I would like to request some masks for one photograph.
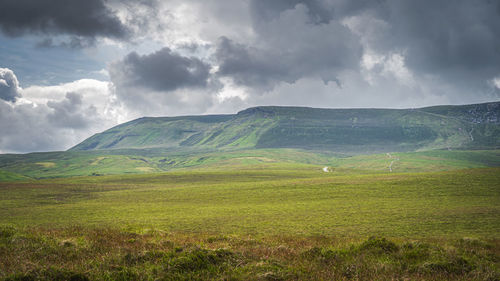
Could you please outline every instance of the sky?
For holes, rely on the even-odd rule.
[[[202,114],[234,113],[249,107],[263,105],[301,106],[328,108],[411,108],[445,104],[468,104],[500,100],[500,0],[492,0],[238,0],[0,0],[0,146],[0,153],[23,153],[41,151],[66,150],[88,137],[118,124],[144,116],[168,116]]]

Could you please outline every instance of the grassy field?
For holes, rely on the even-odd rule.
[[[363,174],[340,172],[324,173],[320,169],[282,165],[264,165],[245,170],[219,171],[183,171],[158,174],[69,178],[15,183],[1,183],[0,223],[11,223],[17,226],[63,226],[72,225],[111,226],[136,230],[147,228],[159,228],[171,231],[261,235],[285,233],[303,235],[365,236],[375,234],[398,237],[409,237],[450,236],[461,237],[473,234],[480,237],[495,237],[500,231],[500,168],[465,170],[437,173]]]
[[[323,173],[320,166],[303,163],[283,163],[245,159],[237,168],[225,170],[208,165],[204,169],[133,175],[88,176],[0,183],[0,279],[11,280],[177,280],[181,279],[260,280],[500,280],[500,168],[451,169],[437,172],[407,172],[391,173],[384,169],[352,169],[345,163],[330,162],[334,172]],[[479,151],[477,155],[454,153],[455,160],[446,155],[450,163],[475,163],[496,161],[494,156],[484,158]],[[372,163],[397,159],[410,158],[411,154],[375,155]],[[412,158],[414,163],[439,157],[448,152],[428,152]],[[351,164],[359,160],[351,158]]]

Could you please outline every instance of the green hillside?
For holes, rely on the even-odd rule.
[[[161,148],[180,149],[212,149],[291,148],[322,150],[351,154],[403,151],[413,151],[449,148],[488,149],[500,147],[500,102],[460,106],[442,106],[417,109],[323,109],[299,107],[282,107],[270,106],[250,108],[233,115],[217,115],[147,118],[141,118],[112,128],[102,133],[94,135],[71,149],[72,151],[91,150]]]
[[[471,141],[464,145],[467,147],[473,147],[478,148],[483,147],[498,147],[500,143],[500,102],[488,103],[468,105],[458,106],[439,106],[424,108],[420,110],[430,113],[442,115],[462,121],[467,124],[467,128],[461,128],[461,130],[467,130],[467,132]]]
[[[11,181],[48,178],[82,176],[96,176],[118,174],[139,174],[178,170],[227,170],[264,169],[311,169],[320,172],[326,166],[335,172],[350,173],[390,173],[446,171],[469,168],[496,167],[500,166],[500,150],[451,151],[447,150],[437,150],[418,152],[409,152],[387,153],[349,156],[325,152],[284,148],[277,149],[249,149],[226,151],[171,151],[163,149],[77,151],[34,153],[19,155],[0,155],[0,181]]]
[[[87,150],[106,149],[129,148],[143,148],[179,146],[184,141],[200,132],[209,131],[232,118],[232,115],[211,115],[207,116],[164,117],[153,118],[147,117],[137,119],[114,127],[102,133],[95,135],[69,150]]]

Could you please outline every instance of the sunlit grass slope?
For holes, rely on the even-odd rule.
[[[459,106],[449,106],[413,109],[329,109],[298,107],[263,106],[246,109],[233,115],[216,115],[142,118],[119,125],[89,138],[72,148],[73,151],[90,150],[163,148],[208,149],[294,148],[303,149],[312,149],[354,154],[423,150],[453,148],[498,149],[500,142],[500,102]]]

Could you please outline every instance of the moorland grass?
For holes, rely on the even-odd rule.
[[[499,280],[499,240],[464,239],[410,240],[399,242],[379,237],[372,237],[362,240],[341,239],[325,236],[295,236],[279,235],[256,239],[252,237],[238,236],[212,236],[205,234],[190,235],[151,230],[140,234],[121,230],[105,228],[70,227],[66,228],[29,228],[25,229],[3,228],[0,232],[0,280],[212,280]]]

